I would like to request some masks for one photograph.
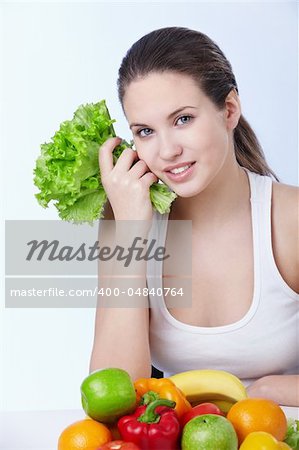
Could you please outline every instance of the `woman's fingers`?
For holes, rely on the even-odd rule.
[[[102,178],[106,176],[112,171],[114,166],[113,161],[113,157],[112,153],[116,146],[120,144],[121,140],[121,138],[117,137],[112,137],[114,138],[110,138],[100,147],[99,154],[99,164],[101,176]]]
[[[140,178],[141,182],[148,188],[150,188],[150,187],[153,183],[158,182],[158,178],[155,174],[151,172],[148,172]]]
[[[151,172],[144,160],[138,160],[130,169],[128,173],[132,179],[136,179],[134,180],[140,179],[143,185],[148,187],[149,188],[151,184],[158,181],[158,180],[157,176],[153,173]],[[129,157],[128,160],[129,162]]]
[[[102,179],[109,175],[114,168],[114,173],[129,173],[132,179],[142,179],[143,183],[150,185],[159,180],[149,169],[146,163],[142,160],[138,160],[137,152],[130,148],[124,149],[119,157],[115,166],[113,162],[113,151],[117,145],[121,143],[121,138],[117,137],[113,137],[108,139],[100,148],[99,153],[99,161],[101,176]]]
[[[121,144],[121,138],[116,137],[114,138],[109,138],[101,147],[99,153],[99,161],[101,176],[102,178],[109,174],[115,167],[115,172],[128,172],[132,166],[134,162],[138,160],[138,154],[130,148],[124,149],[119,157],[115,166],[113,162],[113,151],[117,145]]]
[[[138,156],[136,151],[134,151],[130,148],[125,148],[119,157],[115,166],[115,170],[117,171],[124,172],[128,172],[132,166],[133,162],[138,160]]]
[[[149,169],[146,163],[142,160],[138,160],[131,168],[129,171],[130,176],[134,179],[137,179],[144,175],[145,173],[149,172]]]

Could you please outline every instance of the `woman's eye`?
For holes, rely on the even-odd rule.
[[[151,134],[152,130],[149,128],[145,128],[137,131],[137,135],[142,137],[149,136]]]
[[[188,115],[184,115],[184,116],[179,117],[177,121],[178,126],[179,125],[188,123],[192,118],[192,117]],[[180,122],[182,123],[179,123]]]

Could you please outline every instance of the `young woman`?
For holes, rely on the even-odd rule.
[[[151,32],[133,45],[123,60],[119,72],[118,88],[120,101],[133,135],[136,151],[126,148],[114,167],[111,153],[121,138],[109,139],[101,148],[99,156],[103,183],[109,199],[106,217],[120,224],[123,220],[152,221],[152,236],[161,239],[161,245],[166,244],[168,220],[192,220],[192,307],[168,308],[163,299],[156,308],[112,308],[101,306],[97,310],[94,345],[91,361],[91,370],[109,366],[123,367],[133,378],[150,376],[151,362],[167,375],[193,369],[216,368],[229,371],[241,378],[248,387],[248,395],[270,398],[284,405],[299,406],[299,365],[298,360],[299,338],[298,325],[299,313],[298,188],[279,183],[266,161],[255,134],[242,114],[237,84],[230,63],[216,44],[203,33],[184,28],[170,27]],[[172,205],[170,214],[161,215],[153,211],[149,194],[150,185],[161,179],[178,196]],[[156,288],[157,284],[146,277],[146,266],[140,264],[136,270],[135,286]],[[164,277],[163,286],[167,287],[171,281]],[[124,243],[130,238],[120,233]],[[162,269],[167,273],[167,261]]]

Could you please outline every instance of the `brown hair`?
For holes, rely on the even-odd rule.
[[[203,33],[182,27],[168,27],[153,31],[139,39],[128,51],[119,68],[118,89],[119,98],[122,103],[128,85],[137,78],[146,76],[150,73],[169,71],[186,74],[193,78],[208,97],[219,109],[223,109],[227,95],[234,88],[238,94],[238,87],[230,63],[215,42]],[[278,179],[267,163],[261,146],[253,130],[242,114],[234,131],[234,145],[237,162],[242,166],[258,174],[273,176],[278,182]]]

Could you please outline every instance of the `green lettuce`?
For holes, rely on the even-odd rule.
[[[103,210],[108,198],[101,182],[100,168],[98,161],[98,154],[100,146],[110,137],[116,137],[113,125],[115,121],[111,119],[105,100],[99,102],[79,106],[75,112],[72,119],[61,123],[58,131],[56,131],[50,142],[42,144],[40,154],[36,161],[36,166],[34,170],[34,184],[40,191],[35,195],[40,205],[45,208],[54,200],[60,219],[75,223],[92,222],[103,217]],[[176,195],[162,182],[152,184],[150,188],[150,198],[154,209],[162,214],[170,211],[170,206]],[[131,145],[124,141],[113,150],[114,164],[124,149]]]
[[[299,450],[299,420],[293,419],[288,419],[288,426],[286,436],[284,440],[293,450]]]

